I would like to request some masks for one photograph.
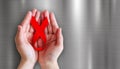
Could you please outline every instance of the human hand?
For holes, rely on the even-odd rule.
[[[36,18],[37,21],[40,13],[38,11],[36,15],[35,14],[37,10],[35,8],[32,12],[30,11],[28,12],[23,21],[19,26],[18,24],[18,29],[15,39],[17,49],[21,57],[21,61],[18,67],[18,69],[32,69],[34,65],[38,58],[38,52],[34,50],[34,49],[31,44],[31,42],[33,35],[34,30],[33,29],[31,25],[30,24],[31,17],[33,16],[37,17]],[[37,46],[37,44],[34,45]]]
[[[46,37],[47,35],[47,40],[46,44],[43,44],[42,40],[40,38],[38,41],[38,47],[45,46],[47,47],[43,50],[41,51],[39,51],[38,61],[40,64],[42,68],[43,69],[58,69],[59,68],[57,62],[57,60],[61,53],[63,49],[63,37],[62,33],[61,28],[60,29],[55,18],[54,14],[52,13],[47,12],[49,11],[43,11],[41,14],[41,20],[42,20],[46,17],[47,17],[49,24],[46,30],[45,31]]]
[[[33,68],[34,65],[38,58],[38,61],[42,67],[44,69],[57,69],[59,68],[57,62],[57,60],[63,49],[63,38],[61,30],[58,26],[54,15],[53,13],[49,13],[48,11],[45,11],[40,14],[40,12],[35,9],[31,12],[32,11],[28,12],[28,13],[25,18],[21,24],[22,25],[18,25],[18,29],[15,39],[17,49],[21,56],[21,62],[19,66],[18,65],[18,69],[20,68],[21,69],[28,69]],[[39,52],[34,50],[31,44],[32,44],[32,39],[34,31],[34,30],[30,24],[31,16],[35,16],[37,21],[38,21],[39,24],[46,16],[48,18],[49,24],[46,30],[45,29],[45,33],[47,37],[47,43],[45,44],[46,48],[44,50],[40,51]],[[36,47],[39,47],[44,46],[44,45],[41,39],[39,39],[35,44]],[[40,18],[41,17],[43,18]]]

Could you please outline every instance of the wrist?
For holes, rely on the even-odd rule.
[[[59,69],[58,62],[56,61],[46,61],[41,63],[39,62],[42,69]]]
[[[33,69],[35,64],[35,62],[25,59],[21,59],[20,63],[18,67],[18,69]]]

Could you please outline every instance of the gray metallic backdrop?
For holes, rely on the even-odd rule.
[[[120,69],[120,19],[120,0],[0,0],[0,69],[16,69],[19,63],[20,59],[20,57],[16,49],[14,41],[15,33],[16,35],[17,26],[22,20],[28,10],[32,10],[34,8],[38,8],[36,9],[42,10],[46,9],[55,13],[58,23],[63,30],[64,42],[64,50],[58,61],[61,69]],[[35,69],[39,69],[39,67],[38,62],[35,67]]]

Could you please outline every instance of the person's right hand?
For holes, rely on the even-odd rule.
[[[47,37],[47,41],[45,45],[43,44],[41,39],[38,40],[38,47],[45,46],[47,47],[43,50],[41,51],[39,51],[38,59],[39,57],[38,61],[43,69],[59,69],[58,64],[57,62],[58,58],[63,50],[63,37],[62,33],[61,28],[60,29],[57,23],[56,19],[53,13],[49,13],[49,12],[45,10],[46,11],[41,12],[40,16],[41,14],[41,20],[43,20],[46,16],[48,18],[49,24],[46,30],[45,29],[45,33]]]

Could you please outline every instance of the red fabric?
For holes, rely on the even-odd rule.
[[[45,32],[45,28],[48,26],[48,19],[46,18],[42,21],[41,25],[39,25],[34,16],[33,18],[32,16],[31,21],[32,22],[30,22],[35,31],[33,35],[32,42],[32,46],[33,44],[34,49],[40,51],[38,50],[42,50],[46,47],[45,46],[41,47],[36,47],[34,46],[36,41],[40,38],[43,40],[44,44],[46,44],[46,36],[44,30]]]

